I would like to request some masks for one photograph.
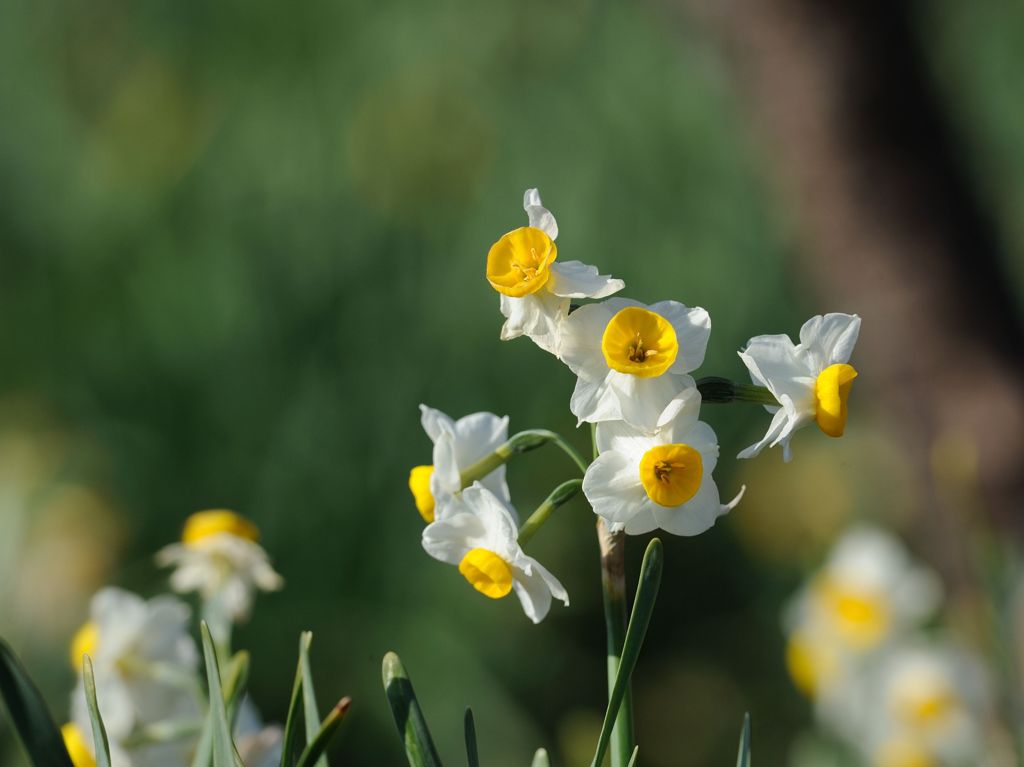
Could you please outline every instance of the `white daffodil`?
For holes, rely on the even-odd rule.
[[[443,516],[426,527],[422,535],[423,548],[435,559],[458,566],[459,571],[476,590],[493,599],[502,598],[514,590],[528,619],[538,624],[548,613],[553,595],[568,606],[568,596],[562,584],[536,560],[525,554],[517,542],[518,532],[517,520],[512,510],[481,483],[475,483],[452,498],[450,507]]]
[[[910,639],[889,648],[868,667],[861,670],[851,682],[844,706],[837,706],[826,724],[864,753],[868,763],[876,767],[903,767],[907,765],[954,765],[979,763],[982,726],[991,706],[989,687],[982,665],[971,655],[939,640]]]
[[[434,444],[432,465],[415,466],[410,472],[409,485],[418,511],[426,522],[434,522],[436,508],[462,489],[461,472],[492,453],[508,439],[508,418],[485,412],[473,413],[455,421],[441,411],[420,404],[422,427]],[[510,498],[505,478],[505,467],[503,463],[479,481],[507,504]]]
[[[197,648],[188,632],[191,609],[174,597],[162,596],[146,601],[134,594],[117,588],[105,588],[96,594],[91,602],[90,617],[72,640],[71,659],[73,667],[81,673],[83,656],[89,655],[92,661],[99,707],[108,735],[116,751],[120,752],[120,744],[141,726],[169,720],[201,719],[197,699],[182,681],[194,676],[198,661]],[[91,755],[91,728],[82,679],[80,675],[72,699],[73,725],[65,729],[65,739],[81,753],[78,746],[87,744]]]
[[[208,510],[193,514],[186,521],[181,542],[167,546],[157,554],[158,565],[176,567],[170,578],[171,588],[180,593],[199,592],[204,604],[204,617],[211,625],[215,638],[230,623],[248,618],[256,590],[273,591],[282,588],[284,579],[273,569],[266,552],[259,544],[259,531],[252,522],[229,510]]]
[[[607,297],[624,288],[624,281],[599,274],[597,268],[577,261],[556,262],[557,248],[554,241],[557,237],[558,229],[554,216],[543,206],[537,189],[528,189],[524,196],[524,207],[530,224],[503,235],[488,252],[486,270],[488,281],[501,295],[500,308],[506,320],[501,332],[501,340],[509,340],[526,334],[542,349],[558,355],[559,330],[569,312],[572,299],[594,299]]]
[[[688,536],[700,534],[713,526],[717,518],[735,507],[743,493],[723,506],[712,473],[717,461],[719,450],[715,433],[706,423],[698,421],[701,397],[697,389],[686,390],[672,402],[664,425],[652,434],[621,421],[601,422],[596,427],[596,444],[600,454],[587,470],[583,483],[583,491],[595,512],[606,520],[612,532],[623,530],[628,534],[641,534],[659,528],[673,534]]]
[[[784,460],[788,462],[791,458],[790,439],[795,430],[814,420],[825,434],[834,437],[842,436],[847,421],[847,400],[857,371],[848,363],[858,337],[861,319],[856,315],[832,313],[813,317],[801,327],[800,343],[795,345],[787,335],[765,335],[752,338],[739,354],[750,373],[753,382],[768,389],[780,405],[765,406],[774,417],[764,438],[740,453],[739,458],[749,458],[758,454],[767,446],[782,445]]]
[[[573,312],[563,326],[560,346],[562,359],[578,377],[569,407],[581,422],[626,421],[630,426],[650,431],[664,425],[671,416],[670,402],[684,390],[694,388],[696,382],[687,374],[702,365],[712,325],[708,313],[700,308],[689,308],[675,301],[664,301],[648,306],[629,299],[613,298],[603,302],[584,306]]]

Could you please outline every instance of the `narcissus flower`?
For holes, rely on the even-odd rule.
[[[553,597],[560,599],[566,606],[570,603],[563,585],[536,560],[525,554],[517,541],[519,531],[513,510],[480,483],[475,483],[452,498],[445,515],[423,529],[422,546],[433,558],[457,566],[459,571],[476,590],[488,597],[498,599],[515,592],[527,617],[536,624],[547,615]]]
[[[162,596],[146,601],[134,594],[117,588],[104,588],[92,600],[89,620],[76,634],[72,642],[72,660],[75,670],[81,672],[83,655],[89,655],[92,661],[100,710],[109,738],[116,743],[124,741],[138,726],[170,719],[201,718],[197,702],[187,689],[167,681],[168,676],[194,676],[198,661],[197,647],[188,632],[191,609],[174,597]],[[78,731],[66,730],[65,738],[76,744],[88,745],[87,751],[91,754],[91,728],[82,679],[81,675],[72,698],[73,722]]]
[[[441,411],[421,405],[421,422],[425,432],[434,444],[432,465],[415,466],[410,472],[409,485],[417,508],[426,523],[434,521],[437,506],[462,489],[461,472],[492,453],[508,439],[508,418],[485,412],[473,413],[455,421]],[[505,479],[505,466],[501,465],[478,480],[503,501],[509,503],[509,492]]]
[[[687,374],[702,365],[710,333],[710,316],[702,308],[689,308],[675,301],[662,301],[649,306],[627,299],[613,298],[606,301],[581,307],[570,316],[563,327],[560,346],[562,359],[578,377],[569,407],[581,422],[625,421],[633,427],[650,431],[664,425],[670,416],[668,405],[682,390],[696,387],[693,379]]]
[[[795,345],[787,335],[765,335],[752,338],[739,354],[750,373],[753,382],[768,389],[780,404],[765,407],[774,417],[763,439],[741,452],[739,458],[749,458],[758,454],[767,446],[782,445],[784,460],[791,460],[790,438],[795,430],[813,421],[826,434],[833,437],[843,436],[847,419],[847,400],[857,372],[848,362],[858,337],[861,320],[857,315],[832,313],[813,317],[801,327],[800,343]]]
[[[255,592],[279,590],[283,585],[283,578],[273,569],[266,552],[259,544],[259,531],[253,523],[233,511],[219,509],[197,512],[187,519],[180,543],[169,545],[157,553],[158,565],[176,567],[170,578],[172,588],[179,593],[198,592],[203,600],[205,617],[216,630],[215,623],[230,622],[246,619],[250,613]]]
[[[95,767],[96,764],[91,745],[91,730],[88,738],[76,724],[69,722],[61,727],[61,734],[67,751],[74,767]]]
[[[687,390],[673,401],[663,426],[651,434],[635,428],[622,421],[598,423],[596,431],[596,442],[600,455],[589,467],[583,480],[583,491],[596,513],[605,519],[613,532],[623,530],[628,534],[641,534],[660,528],[670,533],[688,536],[696,535],[710,528],[718,517],[735,507],[743,492],[726,505],[721,503],[718,489],[712,477],[719,450],[715,433],[708,424],[698,421],[700,394],[695,388]]]
[[[571,300],[604,298],[622,289],[624,281],[599,274],[597,268],[577,261],[556,262],[558,228],[554,216],[543,206],[537,189],[528,189],[524,196],[524,207],[530,224],[503,235],[491,248],[487,257],[487,278],[494,289],[501,294],[500,309],[506,320],[501,332],[501,340],[508,340],[523,335],[530,337],[539,347],[557,355],[559,332],[562,322],[568,316]]]

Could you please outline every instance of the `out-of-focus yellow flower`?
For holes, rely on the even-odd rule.
[[[73,723],[67,723],[60,728],[63,740],[74,767],[95,767],[96,764],[92,750],[79,727]]]

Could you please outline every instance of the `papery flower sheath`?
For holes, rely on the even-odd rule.
[[[791,460],[790,438],[797,429],[813,421],[829,436],[838,437],[844,433],[847,417],[847,400],[857,371],[848,363],[858,337],[861,321],[858,316],[838,313],[814,316],[801,327],[799,344],[794,344],[787,335],[763,335],[752,338],[739,354],[750,373],[753,382],[768,389],[780,404],[765,407],[774,416],[764,437],[740,453],[739,458],[749,458],[757,455],[766,447],[782,446],[784,461]]]
[[[553,596],[568,605],[568,595],[561,583],[535,559],[525,554],[518,542],[518,526],[514,511],[480,483],[475,483],[451,499],[451,504],[445,515],[423,529],[422,544],[427,553],[436,559],[457,566],[459,571],[476,590],[492,599],[499,599],[514,591],[527,617],[537,624],[548,614]]]
[[[508,439],[508,416],[500,417],[492,413],[480,412],[465,416],[456,421],[441,411],[420,404],[422,427],[433,443],[433,464],[414,467],[410,472],[409,485],[417,509],[426,523],[434,521],[439,506],[443,507],[447,500],[462,489],[461,472],[492,453]],[[505,479],[505,466],[501,465],[478,480],[505,503],[510,501],[509,491]]]
[[[558,356],[559,332],[568,313],[572,299],[598,299],[611,295],[625,287],[623,281],[599,274],[597,268],[577,261],[557,261],[557,224],[553,215],[543,206],[537,189],[528,189],[523,198],[529,224],[504,235],[491,247],[487,257],[487,279],[500,296],[500,309],[506,320],[501,332],[501,340],[509,340],[525,334],[543,349]]]
[[[569,407],[579,422],[625,421],[634,428],[651,431],[664,425],[670,417],[669,403],[684,390],[695,388],[695,381],[687,374],[702,365],[710,334],[711,323],[708,313],[700,308],[689,308],[676,301],[662,301],[648,306],[629,299],[613,298],[600,303],[583,306],[572,314],[564,325],[560,347],[563,360],[578,377]]]
[[[663,426],[651,434],[621,421],[598,423],[596,430],[596,443],[600,454],[587,470],[583,483],[583,491],[595,512],[606,520],[612,533],[623,529],[627,534],[641,534],[659,528],[673,534],[688,536],[700,534],[714,525],[716,519],[736,506],[743,492],[727,504],[722,504],[717,486],[712,476],[717,461],[719,450],[715,432],[706,423],[699,421],[700,394],[694,387],[673,401]]]

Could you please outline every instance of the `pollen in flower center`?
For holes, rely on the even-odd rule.
[[[550,266],[557,258],[557,246],[544,231],[531,227],[522,227],[504,235],[493,245],[488,253],[486,271],[488,281],[498,292],[511,297],[520,297],[534,293],[544,287],[550,277]]]
[[[853,380],[858,376],[856,371],[850,364],[833,364],[821,372],[816,379],[814,393],[816,422],[821,430],[826,434],[833,437],[843,436],[847,419],[847,403]]]
[[[493,552],[482,548],[474,548],[464,556],[458,567],[459,571],[476,590],[493,599],[501,598],[510,593],[513,581],[511,568],[507,562]]]
[[[182,542],[187,545],[193,545],[218,534],[225,533],[254,542],[259,541],[259,532],[257,527],[251,522],[233,511],[222,509],[200,511],[191,515],[186,521],[182,537]]]
[[[649,498],[658,505],[665,507],[676,507],[692,499],[701,486],[703,474],[703,464],[701,454],[691,446],[684,444],[655,445],[641,457],[639,473],[642,484]]]
[[[93,621],[88,621],[79,628],[72,639],[70,649],[70,659],[72,668],[77,671],[81,669],[84,655],[94,656],[99,643],[99,626]]]
[[[615,314],[606,326],[601,343],[602,351],[608,367],[619,372],[644,378],[660,376],[670,368],[678,356],[679,348],[676,333],[672,325],[659,314],[640,307],[627,307]]]

